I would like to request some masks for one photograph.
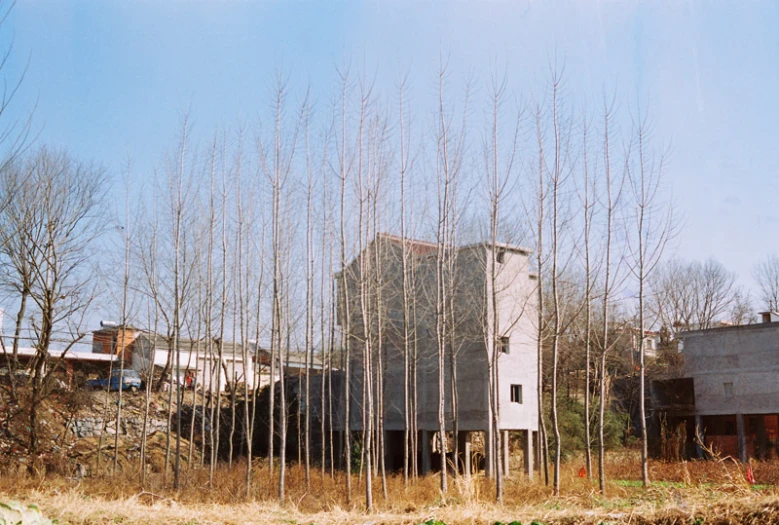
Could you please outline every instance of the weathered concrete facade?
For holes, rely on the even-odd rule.
[[[528,461],[532,456],[532,440],[538,426],[537,374],[536,279],[529,271],[529,251],[515,246],[500,245],[494,259],[489,244],[475,244],[447,252],[448,266],[445,275],[451,293],[445,309],[449,333],[445,346],[444,395],[447,432],[456,432],[461,457],[469,446],[472,432],[492,431],[489,366],[497,356],[499,432],[521,431]],[[412,277],[407,280],[408,312],[404,312],[402,259],[403,239],[381,233],[338,277],[346,277],[350,321],[345,323],[346,301],[339,285],[339,325],[348,334],[350,343],[351,431],[363,430],[363,360],[366,344],[373,357],[373,378],[381,369],[384,398],[382,415],[388,450],[403,454],[403,433],[405,429],[405,357],[408,350],[411,370],[409,388],[417,391],[417,404],[409,409],[416,417],[420,440],[422,470],[430,465],[431,435],[438,430],[439,377],[437,307],[437,245],[406,239],[409,255],[407,268]],[[494,306],[492,284],[492,259],[496,260]],[[409,341],[405,339],[404,318],[409,322]],[[366,279],[361,283],[361,272],[366,272]],[[497,314],[497,334],[493,330]],[[469,469],[470,459],[463,462]]]
[[[687,424],[688,441],[693,439],[697,433],[705,445],[727,455],[738,456],[742,462],[749,457],[763,458],[776,457],[779,425],[779,325],[769,314],[764,316],[764,323],[684,332],[677,336],[683,341],[684,377],[692,380],[694,395],[694,406],[676,411],[675,420]],[[698,455],[704,451],[698,446]]]

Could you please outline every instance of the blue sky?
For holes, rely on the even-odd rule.
[[[7,68],[8,79],[15,79],[30,59],[23,86],[8,116],[17,119],[37,103],[34,117],[40,141],[68,149],[82,157],[107,165],[120,183],[120,169],[127,155],[133,158],[137,176],[146,177],[175,140],[181,113],[191,106],[196,128],[208,133],[217,125],[250,121],[262,112],[275,70],[288,71],[294,84],[311,86],[319,100],[326,100],[335,80],[334,67],[347,61],[376,73],[377,87],[391,90],[403,72],[409,71],[418,100],[431,95],[440,50],[449,55],[455,82],[470,72],[478,76],[495,67],[507,69],[513,90],[526,99],[543,92],[547,84],[550,60],[565,62],[566,90],[581,99],[600,100],[604,92],[615,92],[622,108],[634,107],[639,100],[652,117],[655,141],[670,144],[671,154],[666,176],[684,223],[675,243],[678,256],[699,259],[714,256],[750,284],[749,270],[758,258],[777,249],[779,128],[779,3],[698,2],[673,0],[654,2],[581,1],[407,2],[341,2],[19,1],[2,29],[2,40],[14,39],[14,51]]]

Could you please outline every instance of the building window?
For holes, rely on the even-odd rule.
[[[523,403],[522,390],[522,385],[511,385],[511,402],[521,404]]]
[[[499,248],[496,253],[496,259],[497,263],[502,264],[504,263],[506,250],[503,248]]]
[[[509,344],[509,337],[500,337],[499,340],[499,351],[504,354],[510,354],[509,349],[510,351]]]
[[[724,384],[723,382],[725,396],[728,397],[733,397],[733,383],[731,382],[725,382]]]

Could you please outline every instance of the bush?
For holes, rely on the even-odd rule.
[[[564,462],[585,448],[584,408],[583,403],[562,396],[558,401],[558,418],[561,436],[561,458]],[[626,414],[607,408],[605,415],[604,434],[605,445],[607,449],[615,448],[622,445],[623,430],[626,423]],[[597,446],[597,437],[598,433],[597,416],[598,399],[593,399],[591,407],[591,416],[590,433],[593,449]],[[551,420],[551,401],[547,400],[546,404],[545,417],[549,438],[550,451],[554,451],[555,443]]]

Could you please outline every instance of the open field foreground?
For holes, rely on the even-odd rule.
[[[347,504],[344,497],[342,479],[321,478],[321,471],[312,469],[311,490],[306,493],[303,468],[293,467],[288,474],[288,497],[283,506],[274,501],[275,487],[267,482],[267,470],[257,468],[252,503],[243,499],[243,469],[241,465],[216,472],[214,490],[207,487],[207,471],[189,471],[179,492],[163,488],[160,475],[150,476],[145,490],[128,475],[92,477],[79,481],[64,477],[3,476],[0,480],[0,501],[13,500],[38,505],[46,517],[70,524],[120,523],[125,524],[346,524],[419,524],[434,520],[448,525],[505,523],[542,524],[750,524],[779,523],[779,463],[755,463],[754,468],[757,485],[747,484],[741,468],[731,461],[670,464],[656,462],[652,464],[653,485],[645,491],[637,480],[639,462],[629,454],[609,462],[608,471],[612,477],[605,497],[598,493],[597,482],[576,477],[580,462],[571,462],[564,469],[562,496],[554,497],[549,488],[516,475],[507,483],[504,505],[492,503],[492,486],[484,479],[467,483],[460,479],[453,482],[448,498],[444,501],[437,490],[438,479],[434,476],[421,479],[405,492],[401,476],[388,478],[388,500],[383,498],[380,482],[375,484],[376,511],[369,514],[363,511],[363,487],[355,478],[352,504]]]

